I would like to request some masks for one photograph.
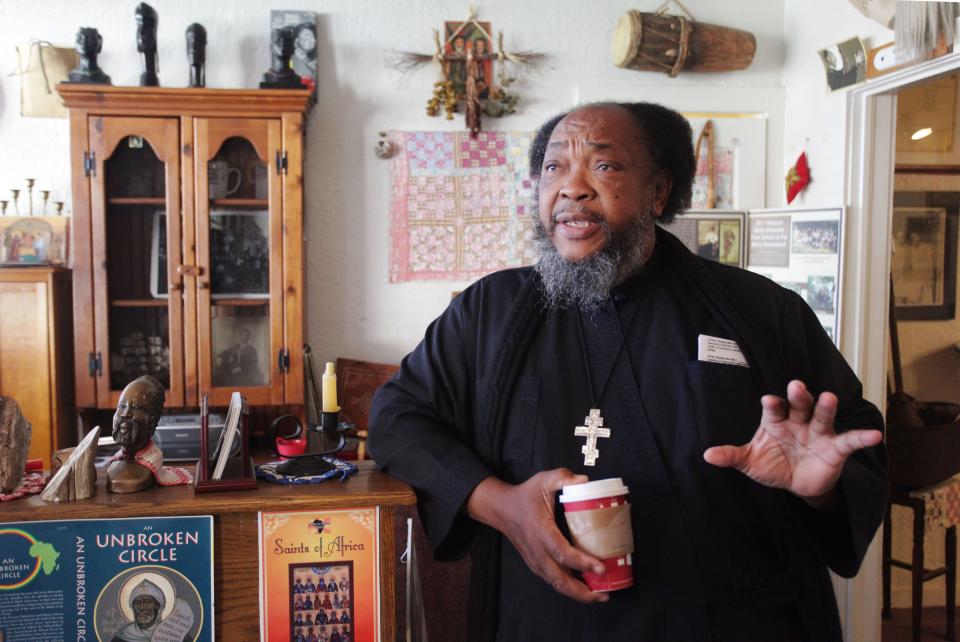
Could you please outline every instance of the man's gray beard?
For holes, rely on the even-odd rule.
[[[606,220],[598,221],[607,239],[603,248],[594,255],[579,261],[571,261],[560,256],[541,220],[537,217],[535,223],[534,244],[540,256],[535,268],[541,278],[543,295],[548,305],[554,308],[564,308],[575,305],[584,310],[597,309],[608,298],[612,288],[634,274],[645,264],[653,250],[654,240],[654,210],[652,203],[646,208],[636,212],[633,221],[621,230],[612,230]]]

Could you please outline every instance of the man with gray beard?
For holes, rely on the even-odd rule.
[[[420,516],[438,559],[473,555],[469,636],[473,640],[527,640],[840,641],[842,633],[827,569],[854,576],[885,511],[887,482],[879,411],[863,398],[860,384],[802,299],[762,277],[697,257],[653,222],[670,220],[689,206],[695,165],[689,124],[677,112],[649,103],[590,104],[552,118],[540,128],[530,152],[530,174],[538,180],[537,242],[541,256],[535,267],[502,271],[479,280],[454,300],[373,401],[369,446],[380,468],[411,484],[417,491]],[[619,476],[630,490],[634,585],[612,592],[591,591],[578,573],[606,574],[605,564],[570,545],[555,494],[562,486],[586,482]],[[576,433],[588,414],[600,413],[606,430],[593,452]]]

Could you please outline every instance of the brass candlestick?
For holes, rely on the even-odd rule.
[[[31,178],[25,179],[27,185],[28,191],[28,212],[30,216],[33,216],[33,210],[32,189],[35,183],[35,179]]]
[[[47,205],[50,194],[50,190],[41,190],[42,200],[42,207],[41,216],[47,216]]]
[[[11,189],[12,199],[13,200],[14,212],[15,215],[19,215],[18,199],[20,191],[19,189]]]

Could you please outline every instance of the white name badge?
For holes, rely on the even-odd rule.
[[[747,362],[736,341],[701,334],[698,337],[698,360],[706,362],[719,363],[745,367],[749,367]]]

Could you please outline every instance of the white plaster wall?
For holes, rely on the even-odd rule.
[[[432,28],[440,28],[444,19],[464,19],[467,3],[451,0],[335,0],[269,4],[250,0],[201,3],[182,0],[151,0],[160,15],[158,40],[161,84],[183,87],[187,77],[183,33],[188,23],[201,22],[208,30],[207,80],[210,87],[254,87],[269,64],[268,23],[270,8],[302,8],[319,12],[319,102],[308,119],[305,186],[307,248],[308,338],[321,360],[343,356],[395,363],[419,341],[427,324],[444,309],[452,291],[464,288],[463,282],[387,283],[389,216],[389,167],[371,152],[378,131],[386,129],[462,129],[462,119],[426,118],[423,107],[438,73],[430,68],[404,77],[384,66],[385,50],[433,51]],[[521,97],[520,114],[502,120],[486,119],[486,128],[532,129],[549,116],[575,103],[582,83],[600,83],[614,94],[637,93],[640,98],[671,103],[685,109],[753,110],[768,113],[768,198],[781,198],[783,3],[764,0],[688,0],[684,2],[699,20],[749,30],[757,36],[757,57],[749,70],[722,74],[684,74],[674,80],[660,74],[616,69],[609,60],[610,35],[618,17],[631,8],[652,11],[661,3],[650,0],[561,1],[495,0],[478,5],[479,16],[504,32],[508,50],[540,50],[551,55],[548,67],[538,74],[525,76],[514,86]],[[115,84],[135,84],[140,76],[135,42],[134,1],[0,0],[0,145],[0,195],[29,176],[54,189],[54,198],[69,198],[68,128],[66,120],[20,118],[18,106],[19,81],[6,75],[16,67],[13,44],[36,37],[69,47],[79,26],[96,26],[105,40],[100,62]]]
[[[794,202],[795,208],[845,205],[844,173],[846,93],[842,91],[829,94],[825,88],[823,68],[815,50],[855,35],[861,36],[868,48],[893,40],[893,32],[865,18],[848,3],[834,0],[785,0],[785,63],[784,67],[785,103],[784,172],[805,148],[811,167],[812,183]],[[900,337],[906,390],[922,399],[960,401],[960,393],[956,384],[960,371],[960,357],[952,347],[959,338],[957,322],[928,322],[900,322]],[[892,514],[894,557],[909,562],[911,557],[912,513],[907,509],[895,507]],[[894,607],[908,607],[910,603],[910,574],[895,568],[892,575],[892,599]],[[925,543],[925,566],[932,569],[944,563],[943,531],[928,533]],[[945,604],[944,581],[936,580],[924,584],[924,606]],[[844,297],[860,296],[852,284],[845,283]]]
[[[783,175],[805,149],[811,169],[811,182],[806,191],[800,194],[790,207],[826,207],[844,204],[843,188],[845,141],[846,91],[828,92],[823,66],[816,50],[855,36],[861,37],[868,48],[893,40],[893,32],[866,18],[848,2],[841,0],[786,0],[784,10],[785,57],[783,71],[785,90],[785,120],[784,155],[779,174]],[[857,294],[848,292],[844,296]]]

